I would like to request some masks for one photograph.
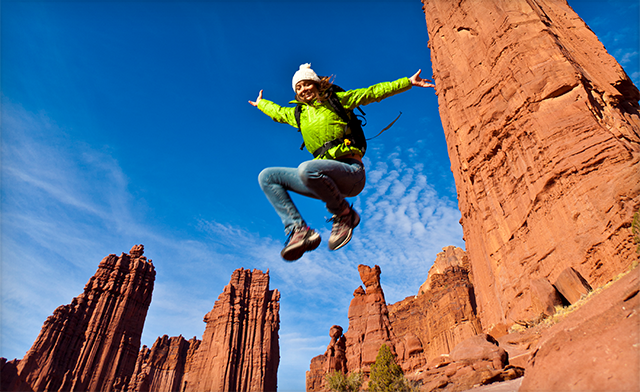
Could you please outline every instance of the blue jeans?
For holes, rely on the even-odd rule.
[[[273,167],[264,169],[259,176],[259,182],[263,191],[281,219],[285,227],[285,231],[288,235],[295,227],[306,226],[305,222],[287,191],[292,191],[299,194],[324,201],[329,212],[333,214],[338,214],[345,210],[350,205],[344,198],[358,195],[364,188],[366,180],[364,165],[360,161],[353,159],[346,159],[342,161],[326,159],[321,159],[302,162],[297,168]]]

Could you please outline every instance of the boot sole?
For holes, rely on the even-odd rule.
[[[333,251],[339,249],[343,247],[349,243],[352,237],[353,229],[359,225],[360,221],[360,217],[357,213],[356,215],[356,219],[357,218],[354,225],[349,231],[347,236],[340,244],[332,246],[331,242],[329,242],[329,249]]]
[[[313,234],[300,243],[296,246],[289,247],[282,250],[281,256],[285,261],[292,262],[297,260],[302,257],[305,252],[315,250],[319,245],[321,241],[321,236],[317,233],[313,233]]]

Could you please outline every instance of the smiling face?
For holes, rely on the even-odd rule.
[[[302,101],[307,103],[313,101],[319,95],[319,91],[316,83],[312,81],[308,80],[302,80],[296,84],[295,89],[298,99]]]

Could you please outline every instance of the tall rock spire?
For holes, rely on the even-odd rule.
[[[457,189],[462,224],[478,302],[479,315],[483,325],[495,325],[533,317],[529,285],[532,279],[543,277],[553,281],[566,267],[573,267],[592,285],[599,286],[627,268],[636,256],[629,226],[640,204],[640,120],[638,115],[640,94],[618,63],[610,56],[594,34],[564,0],[471,0],[454,2],[423,0],[440,112]]]
[[[278,290],[269,290],[269,274],[258,270],[251,271],[240,268],[232,273],[231,280],[215,303],[213,308],[205,317],[206,326],[201,343],[193,358],[189,372],[184,376],[184,392],[218,391],[236,391],[240,392],[259,391],[275,391],[277,387],[277,371],[279,363],[279,344],[278,340],[279,322],[279,304],[280,294]]]
[[[372,268],[366,265],[359,264],[358,271],[365,288],[359,286],[355,291],[348,311],[349,325],[348,330],[344,333],[346,340],[346,357],[348,369],[361,369],[368,373],[370,367],[375,361],[379,348],[383,343],[393,348],[391,326],[389,322],[389,314],[386,303],[384,293],[380,284],[381,269],[377,264]]]
[[[187,342],[184,338],[163,336],[157,340],[151,349],[145,347],[141,350],[134,374],[129,385],[129,391],[136,392],[162,391],[201,392],[234,391],[241,392],[277,391],[277,372],[279,364],[279,306],[280,292],[269,289],[269,274],[258,270],[246,270],[241,268],[233,272],[231,280],[215,303],[213,308],[204,318],[206,325],[202,340],[193,339]]]
[[[129,255],[124,253],[118,257],[112,254],[102,259],[96,273],[85,286],[84,292],[72,300],[71,304],[58,307],[46,321],[38,337],[31,348],[17,366],[20,377],[32,390],[63,391],[117,391],[125,388],[134,369],[140,345],[140,340],[148,308],[150,304],[155,277],[155,271],[152,262],[143,256],[143,245],[137,245],[132,248]]]

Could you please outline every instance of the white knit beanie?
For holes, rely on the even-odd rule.
[[[299,70],[295,72],[292,81],[292,87],[295,92],[295,87],[298,82],[304,80],[309,80],[317,82],[320,82],[320,78],[318,76],[311,68],[311,64],[308,63],[300,65]]]

